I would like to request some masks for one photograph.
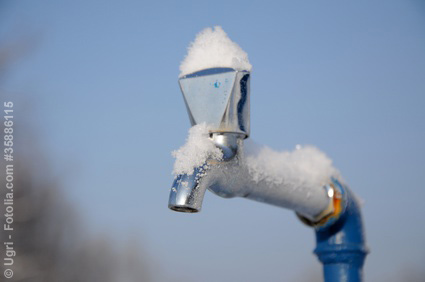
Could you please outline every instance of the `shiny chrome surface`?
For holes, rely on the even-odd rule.
[[[245,138],[249,136],[250,132],[250,86],[250,73],[247,71],[239,71],[229,68],[212,68],[193,73],[182,77],[179,80],[180,87],[183,94],[190,120],[193,125],[205,122],[213,127],[211,132],[232,133],[236,133],[240,134]]]
[[[208,165],[204,165],[195,169],[193,174],[189,175],[187,174],[183,174],[176,176],[171,189],[170,194],[168,207],[175,211],[190,213],[195,213],[200,211],[202,207],[202,203],[205,191],[207,187],[201,180],[206,174]]]
[[[199,212],[202,207],[203,198],[206,190],[212,181],[204,178],[211,178],[212,176],[209,168],[217,166],[220,162],[213,160],[207,160],[206,164],[195,169],[193,174],[189,175],[188,174],[178,175],[174,181],[171,189],[168,207],[175,211],[191,213]],[[238,144],[242,142],[241,138],[244,135],[232,133],[211,133],[211,138],[218,148],[222,149],[223,155],[223,162],[227,162],[233,159],[237,155],[238,149]]]
[[[222,150],[223,154],[223,161],[229,161],[233,159],[237,154],[241,143],[244,136],[243,134],[233,133],[212,133],[211,138],[216,146]]]

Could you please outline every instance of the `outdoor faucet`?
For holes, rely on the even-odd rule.
[[[249,136],[250,123],[249,98],[249,85],[250,73],[246,71],[237,71],[231,68],[211,68],[183,76],[179,80],[180,86],[192,126],[201,123],[206,123],[211,127],[210,136],[216,146],[222,150],[223,156],[222,163],[234,161],[239,151],[242,140]],[[200,212],[205,191],[213,186],[212,178],[214,174],[210,168],[220,164],[213,160],[206,160],[205,164],[196,168],[191,175],[183,174],[176,177],[172,186],[169,202],[169,208],[176,211],[193,213]]]
[[[285,189],[275,181],[259,180],[254,178],[245,162],[244,153],[244,140],[250,136],[250,72],[231,68],[209,68],[180,77],[179,82],[192,126],[203,123],[208,124],[209,137],[215,146],[222,151],[222,159],[207,158],[202,165],[195,168],[192,173],[180,174],[175,177],[170,193],[168,207],[175,211],[190,213],[195,213],[201,210],[204,194],[207,189],[224,198],[243,197],[293,210],[304,223],[315,228],[317,245],[315,252],[324,267],[325,282],[335,282],[339,281],[352,282],[362,281],[362,269],[367,251],[359,203],[350,190],[336,178],[331,178],[318,189],[305,189],[301,187]]]
[[[170,193],[169,208],[176,211],[192,213],[201,211],[204,194],[207,189],[222,197],[244,197],[294,210],[311,221],[318,221],[330,212],[331,199],[326,188],[309,191],[308,200],[304,189],[298,189],[293,191],[282,189],[275,184],[265,181],[258,183],[253,181],[243,161],[243,147],[244,139],[248,138],[250,133],[250,72],[237,70],[230,68],[210,68],[180,77],[179,82],[192,126],[203,122],[209,125],[209,137],[216,146],[221,149],[223,156],[221,160],[209,159],[202,165],[194,169],[193,174],[181,174],[176,176]]]

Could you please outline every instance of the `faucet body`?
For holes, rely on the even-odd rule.
[[[316,228],[317,246],[315,252],[324,266],[325,281],[347,281],[351,282],[362,281],[361,269],[367,252],[365,243],[359,206],[349,190],[336,179],[331,179],[316,189],[304,189],[300,186],[295,189],[283,189],[279,183],[265,179],[259,180],[254,178],[246,161],[244,149],[244,141],[250,135],[249,91],[250,73],[246,71],[239,71],[229,68],[212,68],[186,75],[179,79],[180,86],[192,125],[203,123],[209,124],[208,136],[216,147],[220,148],[223,155],[221,159],[206,158],[203,164],[194,168],[192,174],[181,174],[176,176],[171,189],[168,206],[170,209],[181,212],[193,213],[201,211],[204,194],[208,190],[224,198],[243,197],[277,206],[294,210],[302,221]]]
[[[281,185],[272,181],[266,179],[259,181],[255,180],[246,164],[243,149],[243,140],[235,135],[227,133],[214,133],[211,140],[226,153],[223,154],[223,160],[217,160],[211,159],[206,161],[204,165],[195,169],[193,174],[189,175],[179,175],[175,178],[170,195],[169,208],[177,211],[190,212],[197,212],[201,210],[203,197],[206,189],[224,198],[243,197],[253,200],[289,209],[293,210],[307,218],[314,221],[326,210],[330,204],[331,199],[326,191],[325,187],[316,187],[319,189],[312,191],[306,191],[301,187],[292,190],[282,189]]]
[[[193,173],[176,176],[170,193],[169,208],[176,211],[193,213],[201,210],[203,197],[207,189],[224,198],[243,197],[294,210],[307,218],[314,220],[322,215],[329,205],[330,199],[325,190],[320,187],[314,191],[308,191],[301,189],[285,190],[271,180],[255,181],[244,161],[243,141],[250,135],[250,73],[246,71],[239,71],[229,68],[215,68],[204,70],[187,75],[179,79],[180,85],[189,116],[192,125],[203,123],[209,124],[209,138],[223,153],[222,160],[206,159],[204,164],[194,169]]]

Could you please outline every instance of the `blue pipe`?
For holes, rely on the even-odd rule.
[[[365,243],[365,236],[359,204],[354,197],[350,190],[335,179],[333,179],[333,184],[336,189],[340,191],[343,201],[342,200],[343,208],[338,218],[328,221],[324,226],[316,227],[316,238],[317,246],[314,252],[323,265],[324,271],[324,282],[359,282],[363,281],[363,266],[368,250]]]

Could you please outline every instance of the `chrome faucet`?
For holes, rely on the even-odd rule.
[[[323,265],[325,282],[338,281],[357,282],[362,281],[362,269],[368,249],[365,244],[365,237],[359,203],[348,188],[338,180],[333,178],[317,189],[285,188],[275,181],[255,180],[244,160],[244,141],[250,134],[249,112],[250,82],[250,73],[229,68],[213,68],[200,71],[181,77],[179,81],[189,116],[192,125],[206,123],[210,126],[209,137],[222,152],[222,159],[207,159],[204,164],[194,169],[193,174],[177,174],[171,189],[168,206],[170,209],[181,212],[193,213],[201,210],[204,194],[207,189],[224,198],[243,197],[294,210],[303,222],[315,228],[317,247],[314,251]]]
[[[189,116],[192,125],[206,123],[210,126],[209,137],[217,147],[221,149],[224,157],[220,161],[209,159],[201,166],[194,169],[194,173],[177,175],[172,186],[168,205],[170,209],[181,212],[193,213],[201,210],[204,194],[207,189],[222,197],[244,197],[294,210],[302,216],[314,222],[318,221],[332,212],[332,198],[328,192],[330,186],[320,187],[315,192],[308,191],[308,197],[303,189],[291,190],[286,190],[273,183],[265,181],[255,182],[244,164],[243,155],[243,140],[249,137],[250,131],[250,71],[240,71],[230,68],[210,68],[181,77],[179,82]]]

